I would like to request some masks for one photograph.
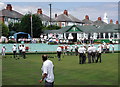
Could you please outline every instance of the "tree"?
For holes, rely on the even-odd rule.
[[[9,31],[13,31],[13,26],[14,26],[12,22],[11,21],[8,25]]]
[[[9,34],[9,29],[3,22],[2,25],[2,36],[3,36],[7,37]]]
[[[22,31],[21,30],[21,28],[20,23],[14,23],[13,28],[12,30],[18,32]]]
[[[40,18],[38,18],[40,17],[36,15],[32,15],[32,25],[33,37],[39,37],[41,32],[42,32],[42,26],[43,28],[42,23],[42,22]],[[25,32],[31,34],[31,14],[27,14],[24,16],[23,17],[21,20],[21,29],[19,29],[23,32]]]
[[[54,25],[50,25],[46,27],[44,27],[44,30],[57,30],[61,28],[61,27]]]

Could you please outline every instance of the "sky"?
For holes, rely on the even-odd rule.
[[[115,22],[117,19],[118,21],[118,3],[117,1],[111,2],[103,2],[105,1],[101,2],[75,2],[71,1],[67,2],[40,2],[14,2],[15,1],[11,2],[10,1],[8,2],[4,1],[3,3],[1,0],[0,5],[0,10],[6,7],[6,4],[11,4],[14,10],[15,10],[23,14],[29,13],[27,12],[30,11],[34,14],[35,13],[36,13],[38,8],[41,8],[43,10],[43,14],[45,14],[49,16],[50,15],[49,8],[50,10],[49,4],[52,4],[52,18],[53,16],[53,19],[55,14],[59,15],[62,14],[65,9],[68,10],[68,14],[70,14],[77,18],[81,20],[83,20],[85,15],[89,15],[90,20],[95,21],[96,21],[98,17],[102,17],[103,20],[104,14],[106,11],[109,20],[111,19]]]

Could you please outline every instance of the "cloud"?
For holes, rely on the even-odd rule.
[[[92,5],[86,6],[88,5],[77,6],[73,7],[75,6],[71,6],[71,8],[67,9],[69,13],[75,17],[76,17],[81,20],[83,20],[85,15],[89,15],[90,19],[90,20],[95,21],[96,21],[98,17],[102,17],[102,18],[104,17],[104,13],[107,12],[109,20],[112,19],[113,19],[113,21],[119,20],[118,19],[118,3],[105,3],[101,5],[94,5],[92,6],[93,3],[89,3]],[[19,4],[15,4],[11,6],[13,7],[13,9],[23,14],[25,14],[29,12],[27,11],[32,11],[32,13],[37,13],[37,9],[40,8],[42,8],[43,12],[44,15],[45,13],[48,17],[50,15],[49,6],[39,5],[34,4],[32,5],[24,5],[20,6]],[[63,8],[62,10],[59,6],[59,8],[55,7],[52,7],[52,16],[54,19],[55,14],[59,15],[63,13]],[[5,5],[4,3],[0,3],[0,8],[2,5],[2,8],[6,6]],[[62,8],[64,7],[66,10],[66,6],[62,5],[64,6]]]
[[[0,2],[0,10],[4,9],[5,5],[4,3]]]
[[[94,7],[96,6],[91,6],[87,7],[89,6],[83,7],[79,6],[81,7],[77,7],[75,8],[70,10],[69,13],[73,15],[81,20],[83,20],[85,15],[89,15],[90,19],[91,20],[96,21],[98,17],[102,17],[103,18],[104,17],[104,13],[106,12],[109,20],[112,19],[115,21],[118,20],[118,7],[117,3],[109,3],[111,4],[107,3],[103,5],[100,7],[98,6]]]

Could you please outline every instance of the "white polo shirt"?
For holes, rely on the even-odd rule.
[[[92,47],[88,47],[88,51],[87,49],[88,53],[92,53]]]
[[[53,68],[54,66],[52,62],[53,61],[47,60],[43,62],[42,71],[42,76],[45,72],[47,75],[47,76],[44,80],[48,81],[46,82],[51,82],[51,84],[54,80]]]
[[[17,51],[17,47],[15,46],[13,46],[12,50],[15,51]]]
[[[94,45],[92,48],[92,52],[96,52],[96,47]]]
[[[19,46],[19,50],[22,50],[22,46]]]
[[[102,53],[102,48],[100,47],[98,47],[97,51],[98,53]]]
[[[22,52],[23,52],[27,51],[25,49],[25,47],[26,46],[22,47]]]
[[[78,50],[79,53],[85,53],[86,49],[84,47],[80,47]]]
[[[2,47],[2,52],[5,52],[6,48]]]
[[[61,46],[60,48],[59,46],[57,49],[58,52],[61,52],[62,50]]]

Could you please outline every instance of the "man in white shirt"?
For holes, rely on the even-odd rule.
[[[91,63],[92,53],[92,48],[89,44],[87,51],[88,57],[88,63]]]
[[[5,53],[6,47],[4,45],[2,48],[2,56],[5,57]]]
[[[99,60],[100,64],[102,60],[101,59],[102,47],[100,46],[98,46],[97,53],[97,57],[96,64],[100,58],[100,62]]]
[[[85,53],[86,49],[82,46],[81,47],[80,46],[78,50],[79,56],[79,64],[83,64],[85,61],[84,62]]]
[[[54,66],[52,62],[53,61],[46,59],[48,58],[47,55],[42,55],[43,65],[41,69],[42,69],[42,79],[38,81],[41,83],[44,79],[45,83],[45,87],[53,87],[54,85],[54,74],[53,69],[54,71]]]
[[[21,43],[18,47],[19,51],[19,55],[21,58],[22,54],[22,46]]]
[[[57,51],[58,61],[62,60],[61,59],[61,56],[62,48],[59,46],[58,45]]]
[[[114,44],[112,44],[111,48],[112,46],[112,53],[114,53]]]
[[[96,46],[95,48],[94,44],[92,44],[92,62],[94,63],[96,60]]]
[[[25,54],[26,50],[24,45],[22,45],[22,53],[24,60],[26,58]]]
[[[106,48],[106,49],[109,54],[110,45],[108,44],[107,43]]]
[[[16,44],[14,44],[12,49],[14,58],[16,58],[17,54],[16,56],[17,49]]]

